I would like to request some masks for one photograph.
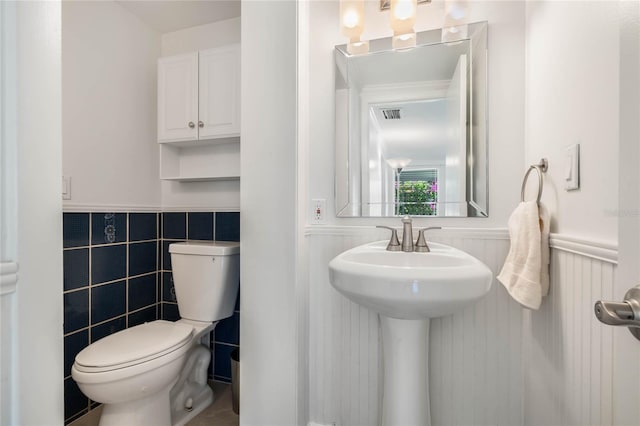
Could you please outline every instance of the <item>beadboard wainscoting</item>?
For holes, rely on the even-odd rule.
[[[432,420],[433,425],[520,425],[611,424],[612,384],[611,327],[602,327],[593,317],[593,302],[601,297],[611,299],[618,248],[593,244],[558,235],[552,237],[551,289],[540,310],[533,312],[524,309],[511,298],[501,284],[494,280],[490,293],[478,303],[457,314],[435,319],[431,321],[429,370]],[[343,251],[364,243],[388,238],[388,232],[368,227],[310,227],[306,228],[310,260],[309,278],[309,414],[311,423],[346,425],[374,425],[379,423],[381,402],[382,358],[378,316],[341,296],[330,286],[327,265],[332,258]],[[430,233],[429,240],[448,244],[466,251],[484,262],[497,275],[509,249],[508,232],[503,229],[446,229]]]
[[[614,425],[613,399],[614,333],[623,333],[623,338],[632,339],[630,333],[600,323],[595,317],[593,307],[598,299],[614,300],[614,285],[616,277],[617,249],[593,243],[579,242],[565,238],[552,238],[551,272],[550,291],[538,312],[525,311],[523,320],[525,365],[525,423],[531,425]]]

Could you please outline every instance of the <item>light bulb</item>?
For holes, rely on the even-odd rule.
[[[358,14],[356,10],[350,9],[344,12],[346,13],[343,16],[343,26],[346,28],[351,29],[355,28],[358,24],[360,19]]]
[[[414,17],[415,13],[415,9],[412,0],[399,0],[393,12],[397,20],[406,20]]]

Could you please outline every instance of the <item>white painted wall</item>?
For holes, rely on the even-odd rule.
[[[16,23],[17,35],[17,156],[17,200],[18,204],[17,251],[20,269],[12,329],[17,339],[17,356],[11,367],[17,383],[12,404],[13,424],[28,425],[63,424],[63,383],[61,373],[63,369],[62,228],[61,176],[62,172],[61,83],[61,4],[57,1],[45,2],[18,2]]]
[[[162,34],[161,39],[161,56],[168,56],[213,48],[238,43],[240,42],[241,22],[241,17],[211,23],[168,33]]]
[[[620,18],[618,14],[619,2],[604,2],[537,1],[526,3],[527,70],[526,81],[526,164],[537,163],[541,157],[547,157],[550,165],[545,178],[543,201],[549,208],[552,218],[551,231],[613,243],[617,242],[619,108],[619,67],[620,61],[619,40]],[[580,143],[581,159],[581,189],[567,193],[564,188],[564,148],[575,143]]]
[[[63,33],[63,71],[62,75],[63,99],[63,173],[72,178],[72,199],[64,203],[65,208],[84,206],[160,207],[160,195],[156,133],[157,110],[156,61],[160,53],[160,36],[128,11],[113,1],[89,2],[75,2],[67,1],[62,3]]]
[[[240,183],[236,181],[202,182],[194,182],[184,183],[169,181],[161,181],[161,191],[162,205],[165,210],[180,209],[191,209],[238,210],[240,205]],[[161,37],[161,56],[167,56],[213,48],[240,42],[240,17],[164,34]]]
[[[240,387],[240,425],[275,425],[284,426],[306,424],[306,419],[297,419],[298,399],[306,396],[298,393],[296,382],[298,375],[298,341],[296,322],[296,218],[297,206],[296,195],[296,1],[250,1],[242,3],[242,81],[241,210],[241,250],[242,256],[241,269],[242,293],[240,335]]]
[[[440,218],[418,219],[414,221],[415,226],[449,226],[504,227],[509,215],[519,200],[520,182],[519,177],[524,173],[524,56],[524,15],[525,1],[502,1],[498,2],[472,2],[468,22],[488,21],[489,67],[488,95],[489,109],[489,219]],[[301,200],[301,208],[310,212],[310,198],[325,198],[327,202],[327,220],[329,224],[351,225],[372,224],[399,225],[397,219],[374,219],[336,218],[334,202],[334,68],[333,49],[335,45],[344,44],[347,40],[340,34],[338,24],[339,3],[335,1],[309,2],[308,21],[301,23],[301,32],[308,32],[308,43],[307,56],[304,60],[308,61],[308,100],[309,117],[308,140],[305,144],[309,161],[309,185],[305,200]],[[391,36],[387,12],[378,12],[376,1],[366,1],[364,40]],[[419,6],[415,31],[422,31],[442,27],[443,3],[435,0],[432,4]]]

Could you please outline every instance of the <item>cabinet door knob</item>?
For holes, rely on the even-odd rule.
[[[189,128],[194,128],[195,126],[195,124],[194,123],[190,121],[188,124]]]
[[[198,124],[199,127],[202,128],[204,127],[204,123],[201,121],[199,121]]]

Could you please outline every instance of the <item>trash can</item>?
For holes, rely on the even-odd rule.
[[[232,408],[234,413],[239,414],[239,348],[232,351],[230,356],[231,360],[231,369],[232,383],[231,387],[232,395]]]

